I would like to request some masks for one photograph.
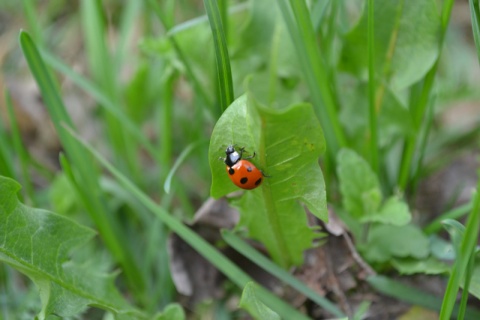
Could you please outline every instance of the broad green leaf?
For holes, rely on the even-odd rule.
[[[251,161],[268,175],[259,188],[245,192],[240,200],[235,202],[241,213],[240,225],[248,228],[250,236],[262,242],[267,248],[275,261],[285,267],[302,262],[302,252],[311,246],[311,241],[315,235],[308,227],[304,209],[300,202],[304,203],[313,214],[323,220],[327,219],[325,186],[322,173],[318,164],[318,157],[326,150],[322,131],[311,106],[306,104],[297,104],[281,111],[264,108],[251,98],[244,95],[238,99],[225,111],[213,130],[209,152],[209,158],[212,175],[211,195],[216,198],[223,196],[239,189],[231,182],[226,172],[225,166],[218,158],[225,156],[225,149],[229,144],[244,147],[252,154],[256,152],[257,156]]]
[[[340,190],[342,194],[343,206],[348,213],[362,223],[371,222],[376,222],[395,225],[405,225],[410,221],[411,217],[407,204],[397,197],[393,196],[389,198],[381,205],[382,200],[382,196],[379,183],[377,177],[366,161],[353,151],[348,149],[342,149],[337,156],[337,171],[340,183]]]
[[[376,213],[380,207],[382,196],[378,179],[375,174],[366,161],[353,151],[348,149],[342,149],[337,156],[337,164],[338,162],[337,172],[339,179],[343,205],[345,209],[351,215],[356,218],[363,219]]]
[[[411,0],[389,1],[375,0],[374,10],[375,30],[375,69],[379,74],[382,80],[387,82],[395,91],[403,89],[420,80],[434,64],[439,53],[440,35],[441,26],[439,14],[435,0]],[[368,64],[367,57],[367,9],[364,13],[357,26],[346,36],[342,54],[342,64],[348,71],[365,77]]]
[[[363,217],[360,221],[365,222],[377,222],[386,224],[390,224],[400,226],[407,224],[411,219],[411,215],[407,204],[396,196],[392,196],[386,200],[377,213]]]
[[[405,258],[410,257],[418,259],[426,258],[430,252],[428,239],[417,226],[409,224],[404,226],[382,225],[372,226],[369,232],[367,243],[362,248],[363,253],[365,258],[371,262],[386,262],[395,257]]]
[[[167,306],[161,313],[155,316],[155,320],[182,320],[186,319],[185,313],[183,309],[180,305],[176,303],[172,303]]]
[[[433,257],[429,257],[424,259],[400,258],[396,258],[391,260],[392,266],[401,274],[408,275],[417,273],[430,274],[441,274],[445,273],[449,271],[449,266]]]
[[[279,320],[281,319],[279,315],[265,305],[257,296],[257,285],[253,282],[249,282],[245,287],[242,293],[241,299],[238,307],[245,309],[254,319],[261,320]]]
[[[95,268],[95,264],[91,261],[77,262],[68,258],[74,253],[73,249],[88,242],[95,235],[94,231],[60,215],[45,210],[28,207],[19,202],[16,194],[20,189],[20,185],[11,179],[0,176],[0,260],[28,276],[38,287],[43,307],[38,316],[41,320],[52,314],[63,317],[73,316],[85,310],[89,305],[108,310],[115,314],[120,315],[130,314],[131,318],[143,318],[139,312],[129,305],[116,289],[114,285],[114,275],[104,273]]]

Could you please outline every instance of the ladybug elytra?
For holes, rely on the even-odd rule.
[[[245,148],[240,148],[237,152],[233,146],[228,146],[226,150],[226,156],[223,160],[226,165],[226,170],[231,181],[237,186],[243,189],[251,190],[257,187],[262,183],[263,177],[265,177],[264,173],[253,165],[250,161],[246,160],[255,157],[255,151],[252,156],[241,159]]]

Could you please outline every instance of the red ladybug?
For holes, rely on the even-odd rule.
[[[245,150],[241,147],[238,152],[235,150],[234,146],[228,146],[226,150],[226,156],[223,160],[226,165],[226,170],[232,182],[237,186],[243,189],[251,190],[259,186],[262,182],[264,175],[262,171],[257,168],[249,161],[244,159],[254,158],[255,154],[254,152],[253,156],[242,159],[242,155]]]

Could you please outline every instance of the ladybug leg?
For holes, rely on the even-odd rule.
[[[261,170],[259,170],[263,176],[263,177],[270,178],[271,176],[266,174]]]
[[[238,149],[239,155],[240,153],[240,157],[241,159],[244,151],[245,153],[245,147],[242,147]]]
[[[246,157],[243,159],[250,159],[255,157],[256,156],[256,152],[254,152],[252,156]]]
[[[219,157],[218,160],[225,162],[226,160],[226,158]]]

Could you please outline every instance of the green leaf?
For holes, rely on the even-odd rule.
[[[38,287],[43,307],[38,317],[43,319],[52,314],[63,317],[73,316],[85,310],[89,304],[112,312],[116,314],[130,314],[138,317],[140,313],[128,304],[114,287],[114,275],[99,272],[91,261],[83,261],[79,263],[69,259],[74,248],[85,244],[95,235],[94,231],[60,215],[44,210],[27,207],[18,201],[16,194],[20,189],[20,185],[11,179],[0,176],[0,259],[14,268],[28,276]]]
[[[268,176],[259,188],[245,192],[242,198],[235,203],[241,213],[241,219],[239,224],[247,227],[251,236],[264,244],[276,262],[285,267],[302,262],[302,251],[311,246],[311,241],[315,235],[308,227],[304,209],[299,202],[303,202],[313,214],[323,220],[327,219],[325,187],[323,176],[317,161],[326,148],[321,128],[310,105],[299,103],[281,111],[264,108],[251,98],[244,95],[235,101],[224,113],[217,123],[212,134],[209,152],[209,158],[212,175],[211,196],[218,198],[238,189],[229,179],[224,165],[218,158],[225,155],[225,148],[229,145],[245,147],[252,155],[255,151],[257,155],[252,161],[257,167],[265,172]]]
[[[185,313],[183,309],[180,305],[176,303],[172,303],[167,306],[161,313],[155,316],[154,320],[182,320],[186,319]]]
[[[378,179],[366,161],[353,151],[348,149],[342,149],[337,156],[337,173],[339,177],[340,185],[340,189],[342,196],[342,202],[344,207],[353,217],[367,219],[366,217],[375,214],[379,208],[381,203],[382,197]]]
[[[411,257],[419,259],[426,258],[430,252],[428,239],[417,226],[411,225],[400,226],[386,225],[380,225],[371,227],[366,245],[362,249],[365,258],[371,262],[386,262],[395,257]]]
[[[360,221],[363,222],[377,222],[386,224],[390,224],[400,226],[405,225],[411,221],[411,215],[407,204],[396,196],[391,196],[393,197],[388,198],[385,202],[381,207],[379,211],[374,214],[363,217]]]
[[[377,177],[366,161],[353,151],[348,149],[342,149],[337,156],[337,171],[340,183],[340,190],[342,194],[342,202],[344,207],[352,217],[363,223],[370,222],[377,222],[396,225],[405,225],[410,221],[411,217],[407,204],[396,196],[389,197],[381,206],[382,198],[379,182]]]
[[[398,271],[402,274],[407,275],[418,273],[429,274],[441,274],[445,273],[449,271],[449,266],[442,262],[432,257],[429,257],[425,259],[399,258],[391,259],[392,266]]]
[[[249,282],[245,287],[242,293],[241,299],[238,307],[245,309],[254,319],[261,320],[279,320],[281,319],[279,315],[265,305],[257,296],[257,285],[253,282]]]
[[[440,34],[441,26],[439,14],[435,0],[414,0],[386,1],[376,0],[374,7],[374,18],[376,26],[382,26],[375,29],[375,48],[374,52],[375,62],[375,70],[379,73],[382,80],[388,82],[394,91],[403,89],[420,80],[429,70],[435,62],[439,52]],[[358,24],[346,37],[342,53],[343,66],[349,71],[358,75],[365,76],[367,72],[368,61],[367,52],[367,21],[368,16],[366,9]]]

